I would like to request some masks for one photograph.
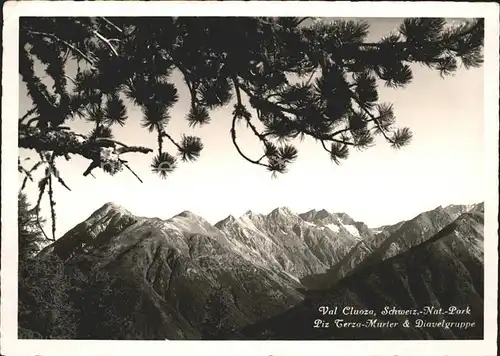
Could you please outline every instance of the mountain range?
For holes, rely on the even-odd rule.
[[[482,336],[483,224],[484,204],[458,205],[437,208],[396,224],[373,229],[343,213],[331,213],[325,210],[312,210],[299,215],[281,206],[266,215],[249,212],[239,217],[230,216],[214,225],[187,210],[167,220],[135,216],[117,204],[107,203],[40,253],[39,258],[54,255],[64,260],[66,264],[111,271],[132,283],[142,294],[155,325],[147,327],[148,339],[361,339],[365,338],[406,339],[475,338]],[[313,323],[319,318],[318,307],[331,303],[363,309],[379,309],[386,305],[403,308],[444,307],[448,305],[467,305],[474,310],[467,318],[477,324],[465,330],[427,328],[376,328],[364,329],[314,328]]]

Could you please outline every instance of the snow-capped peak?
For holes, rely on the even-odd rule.
[[[240,219],[248,218],[251,219],[258,219],[263,217],[263,215],[252,211],[250,210],[247,211],[247,212],[240,217]]]
[[[317,212],[317,210],[316,209],[312,209],[304,213],[300,214],[301,215],[311,215],[311,216],[316,214]]]
[[[91,216],[102,215],[107,215],[111,212],[125,214],[127,215],[131,215],[131,213],[120,205],[114,202],[107,202],[100,208],[94,212]]]
[[[356,223],[354,219],[352,218],[347,214],[343,212],[339,213],[332,214],[338,219],[338,221],[341,223],[345,225],[355,225]]]
[[[197,218],[196,214],[193,213],[193,212],[186,210],[174,216],[175,217],[194,218]]]
[[[299,215],[302,219],[309,222],[318,223],[325,219],[332,216],[332,214],[326,210],[324,209],[319,210],[313,209]]]
[[[197,224],[201,226],[211,226],[211,224],[206,220],[202,217],[197,215],[190,211],[186,210],[178,214],[167,220],[165,221],[170,222],[178,222],[183,221],[182,225],[183,224],[187,223],[192,224]]]
[[[178,214],[167,220],[166,219],[167,222],[180,221],[188,222],[194,224],[207,225],[211,225],[210,223],[203,218],[197,215],[190,211],[186,210]]]
[[[103,208],[112,209],[121,210],[125,210],[121,205],[115,202],[114,202],[111,201],[104,204],[101,209]]]
[[[210,236],[219,233],[218,229],[217,229],[206,220],[190,211],[184,211],[180,213],[167,220],[164,220],[164,226],[173,229],[184,232],[188,232],[192,234],[197,233],[204,234]]]
[[[300,221],[302,221],[300,217],[296,214],[286,207],[280,207],[275,209],[267,215],[263,216],[262,219],[257,220],[259,224],[265,223],[263,224],[270,224],[274,226],[278,226],[278,228],[282,228],[286,226],[292,225]]]
[[[332,214],[325,209],[323,209],[321,210],[316,212],[315,217],[317,219],[323,219],[328,217],[332,215]]]
[[[220,229],[231,224],[237,223],[236,222],[237,219],[232,215],[230,215],[225,218],[226,219],[221,220],[214,225],[216,228]]]
[[[293,216],[297,215],[293,212],[287,207],[279,207],[275,209],[268,214],[268,217],[285,216]]]

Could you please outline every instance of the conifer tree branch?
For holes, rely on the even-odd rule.
[[[93,30],[93,32],[96,36],[97,37],[107,45],[113,53],[114,55],[118,57],[119,55],[117,51],[111,43],[109,39],[106,38],[97,31],[95,30]]]
[[[387,134],[385,129],[381,126],[377,118],[367,109],[362,105],[359,102],[353,94],[353,97],[356,102],[361,109],[362,110],[370,117],[370,121],[374,121],[377,126],[379,130],[382,134],[386,140],[392,144],[394,144],[394,140],[390,138]]]
[[[233,144],[237,151],[240,155],[242,157],[249,162],[253,164],[260,165],[265,167],[269,167],[268,165],[261,162],[261,161],[264,156],[262,157],[258,160],[254,160],[250,158],[243,153],[236,140],[236,130],[235,125],[236,127],[237,116],[233,115],[232,125],[230,131]]]
[[[352,131],[350,127],[346,127],[346,128],[338,130],[329,135],[331,138],[335,138],[333,137],[338,136],[342,134],[343,133]]]
[[[37,122],[39,122],[41,120],[41,116],[37,116],[32,118],[26,123],[26,126],[31,127],[31,124]]]
[[[119,141],[113,139],[101,137],[95,137],[97,138],[93,138],[92,140],[98,143],[108,144],[112,144],[120,146],[126,149],[130,147],[129,146]],[[80,137],[86,138],[86,137],[82,135],[77,135]]]
[[[41,219],[40,215],[41,205],[42,198],[45,192],[48,181],[48,175],[46,175],[38,182],[38,186],[39,190],[38,197],[34,210],[36,215],[36,222],[45,239],[51,241],[52,239],[48,237],[48,236],[45,232],[41,223]],[[44,157],[41,152],[38,152],[41,161],[44,161]]]
[[[56,166],[55,161],[56,155],[54,154],[52,154],[51,158],[46,162],[48,163],[50,170],[50,174],[56,178],[61,185],[69,191],[72,191],[62,178]]]
[[[94,169],[99,167],[99,161],[97,160],[93,160],[89,165],[85,171],[83,172],[83,176],[86,176],[91,175],[95,178],[96,177],[92,175],[92,172]]]
[[[43,163],[42,159],[35,164],[33,166],[27,173],[23,180],[23,182],[20,190],[22,191],[25,187],[28,179],[30,179],[30,181],[33,181],[32,175],[31,174],[39,168]]]
[[[339,139],[331,138],[328,140],[330,141],[343,144],[350,146],[356,146],[356,144],[352,142]]]
[[[127,162],[128,161],[120,160],[123,165],[138,179],[141,183],[143,183],[142,179],[131,169]]]
[[[263,143],[267,142],[266,138],[266,134],[260,133],[252,122],[250,118],[245,118],[246,121],[248,126],[250,127],[255,136],[257,136]]]
[[[62,60],[63,64],[67,64],[66,63],[69,56],[70,50],[70,48],[67,48]]]
[[[19,173],[23,173],[25,176],[24,180],[26,181],[28,179],[33,182],[33,178],[30,171],[29,171],[21,165],[18,165],[18,167]],[[24,181],[22,186],[24,187],[25,184]],[[22,188],[21,189],[22,191]]]
[[[251,129],[255,136],[257,136],[262,143],[267,143],[266,134],[259,132],[255,126],[251,121],[251,118],[247,116],[245,119],[247,123],[247,124]],[[234,76],[233,81],[233,82],[235,86],[235,90],[237,94],[237,101],[239,105],[242,105],[241,101],[240,84],[237,78],[235,77]]]
[[[260,165],[269,168],[269,166],[261,162],[262,157],[258,160],[251,159],[247,155],[243,153],[236,140],[236,124],[238,117],[236,111],[233,115],[232,123],[230,132],[233,144],[237,151],[240,155],[242,157],[249,162],[253,164]],[[236,78],[233,77],[233,82],[235,86],[235,89],[237,97],[237,105],[242,106],[241,94],[239,84]]]
[[[70,80],[73,84],[77,84],[77,83],[74,78],[73,78],[70,76],[65,74],[64,77]]]
[[[115,144],[122,146],[116,150],[121,154],[130,152],[145,153],[154,152],[151,148],[140,146],[130,146],[115,140],[104,138],[98,138],[94,140],[90,139],[84,140],[82,136],[73,132],[62,130],[44,130],[34,127],[21,126],[19,132],[19,148],[34,149],[38,152],[43,151],[51,151],[58,155],[63,155],[66,153],[79,155],[89,159],[94,159],[99,154],[98,150],[103,147],[108,147]]]
[[[33,108],[29,110],[20,118],[19,119],[19,123],[21,123],[31,115],[35,113],[37,111],[36,107],[33,107]]]
[[[309,77],[307,81],[306,80],[305,84],[307,87],[311,82],[315,74],[317,74],[318,68],[319,67],[315,67],[311,72]]]
[[[337,137],[334,137],[339,135],[338,133],[332,134],[319,134],[306,129],[305,128],[302,132],[310,136],[315,139],[322,141],[330,141],[345,144],[351,146],[355,146],[356,144],[352,142],[336,138]],[[351,130],[349,129],[344,129],[346,130],[341,130],[342,132],[349,131]]]
[[[55,206],[54,193],[52,183],[52,175],[48,175],[48,190],[49,202],[51,217],[51,224],[52,230],[51,228],[52,236],[52,240],[55,241],[56,239],[55,235],[56,233],[56,219]]]
[[[308,20],[312,19],[312,17],[304,17],[298,21],[296,25],[298,27],[300,25],[304,22]]]
[[[77,154],[92,161],[83,176],[90,174],[92,170],[100,166],[101,162],[101,151],[103,148],[110,147],[114,148],[114,152],[118,155],[126,153],[141,153],[146,154],[154,151],[150,148],[139,146],[129,146],[118,141],[105,138],[89,139],[85,139],[80,135],[69,131],[61,130],[43,130],[33,127],[20,126],[19,145],[20,148],[33,149],[38,152],[47,151],[51,151],[55,155]]]
[[[284,107],[277,103],[272,101],[266,100],[266,104],[272,106],[276,109],[283,112],[297,116],[300,116],[301,113],[299,111],[292,108],[288,108]],[[241,90],[247,94],[249,98],[259,99],[259,96],[255,95],[251,90],[251,89],[246,86],[242,83],[240,83],[239,86]]]
[[[163,131],[162,136],[168,138],[172,143],[173,144],[180,150],[183,148],[168,134],[169,133],[164,132]]]
[[[94,67],[95,63],[96,62],[89,57],[89,56],[85,55],[82,51],[66,41],[53,34],[49,33],[28,30],[27,33],[46,37],[51,38],[63,44],[68,48],[79,55],[85,60],[93,67]]]
[[[330,154],[332,154],[332,151],[329,149],[327,147],[325,143],[325,140],[320,140],[322,146],[324,150]]]
[[[105,17],[98,17],[102,20],[119,32],[122,33],[123,33],[123,30],[115,24],[112,21]]]

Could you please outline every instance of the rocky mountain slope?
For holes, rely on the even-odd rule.
[[[223,233],[201,218],[189,212],[184,212],[168,220],[135,217],[121,207],[111,204],[106,204],[85,221],[74,228],[48,248],[42,251],[42,255],[55,254],[69,263],[114,271],[135,282],[138,288],[148,291],[145,294],[156,307],[159,314],[163,316],[164,334],[157,337],[170,339],[201,338],[200,330],[205,318],[207,301],[222,287],[229,296],[227,305],[234,327],[245,325],[265,315],[275,314],[300,301],[303,297],[295,290],[298,283],[294,278],[279,270],[274,270],[252,262],[252,249],[241,244],[236,244]]]
[[[305,214],[298,215],[283,206],[266,215],[249,212],[237,219],[231,216],[219,222],[215,225],[238,246],[242,245],[250,248],[255,252],[253,256],[255,263],[263,263],[267,266],[274,268],[281,269],[298,278],[308,275],[323,272],[340,261],[345,254],[359,241],[370,233],[368,228],[358,229],[356,222],[345,214],[331,214],[323,210],[319,212],[311,211]],[[363,228],[362,222],[358,224]]]
[[[301,303],[280,315],[247,327],[241,332],[249,339],[472,339],[481,339],[483,334],[483,292],[484,264],[483,257],[484,217],[482,205],[471,208],[426,241],[382,262],[365,266],[340,281],[330,290],[317,291]],[[409,310],[412,315],[402,315],[395,310]],[[330,315],[325,309],[334,310],[338,307],[336,315]],[[409,323],[406,328],[402,326],[406,319]]]
[[[327,271],[323,273],[307,276],[301,280],[302,284],[309,289],[329,289],[339,280],[354,270],[363,268],[370,265],[374,265],[388,258],[398,255],[427,240],[456,219],[462,214],[468,211],[484,211],[484,203],[470,205],[452,205],[445,207],[440,206],[433,210],[422,213],[410,220],[401,222],[391,226],[385,226],[372,230],[371,235],[359,241],[340,261]]]
[[[342,213],[330,213],[324,210],[314,210],[298,215],[283,206],[266,215],[249,212],[238,218],[231,216],[213,225],[193,213],[185,211],[167,220],[134,216],[124,208],[109,202],[93,213],[89,218],[72,229],[50,246],[43,250],[39,257],[56,255],[71,265],[112,271],[134,284],[146,299],[148,311],[160,319],[149,338],[166,339],[196,339],[204,337],[208,320],[227,330],[239,329],[267,317],[281,315],[294,306],[303,303],[305,286],[314,289],[328,288],[344,276],[358,269],[362,270],[409,249],[427,239],[471,207],[459,206],[441,208],[420,215],[412,220],[374,230]],[[225,302],[214,309],[224,311],[224,316],[213,316],[213,300]]]

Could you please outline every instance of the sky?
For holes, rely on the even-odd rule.
[[[409,126],[414,134],[411,145],[396,151],[383,139],[377,139],[375,146],[364,151],[351,151],[350,157],[339,165],[334,164],[319,144],[307,139],[297,144],[300,156],[289,168],[289,172],[274,179],[264,167],[252,165],[239,156],[232,144],[230,134],[232,105],[211,112],[212,123],[200,128],[190,129],[185,119],[189,105],[189,95],[178,73],[174,73],[173,80],[179,91],[180,99],[172,111],[168,132],[178,139],[183,133],[201,137],[205,147],[198,162],[182,164],[164,181],[149,170],[153,154],[128,153],[125,158],[144,183],[140,182],[126,169],[114,176],[94,169],[95,178],[82,175],[90,161],[74,156],[68,163],[61,158],[58,165],[62,177],[70,187],[70,192],[58,184],[55,188],[58,237],[89,216],[106,202],[115,202],[137,216],[169,218],[187,209],[213,223],[230,215],[239,216],[250,210],[259,213],[268,213],[276,207],[285,206],[298,213],[314,209],[325,209],[331,212],[344,212],[372,227],[396,223],[413,217],[424,211],[451,204],[468,204],[484,201],[484,149],[483,144],[484,114],[483,93],[484,87],[483,68],[460,70],[453,76],[442,79],[439,74],[421,66],[413,66],[414,81],[404,89],[379,88],[380,101],[394,104],[397,126]],[[130,145],[138,145],[156,148],[156,137],[140,127],[141,112],[137,107],[129,106],[127,125],[113,129],[115,138]],[[366,19],[370,24],[370,40],[377,40],[399,26],[401,19]],[[244,152],[253,157],[261,155],[260,145],[250,131],[243,125],[238,128],[238,141]],[[19,106],[21,116],[31,107],[24,83],[20,81]],[[29,183],[25,191],[33,204],[37,198],[37,183]],[[82,120],[71,124],[75,131],[88,134],[90,126]],[[21,158],[34,157],[31,151],[20,150]],[[42,207],[44,216],[48,216],[48,201],[44,199]],[[35,162],[31,160],[25,165],[29,167]]]

